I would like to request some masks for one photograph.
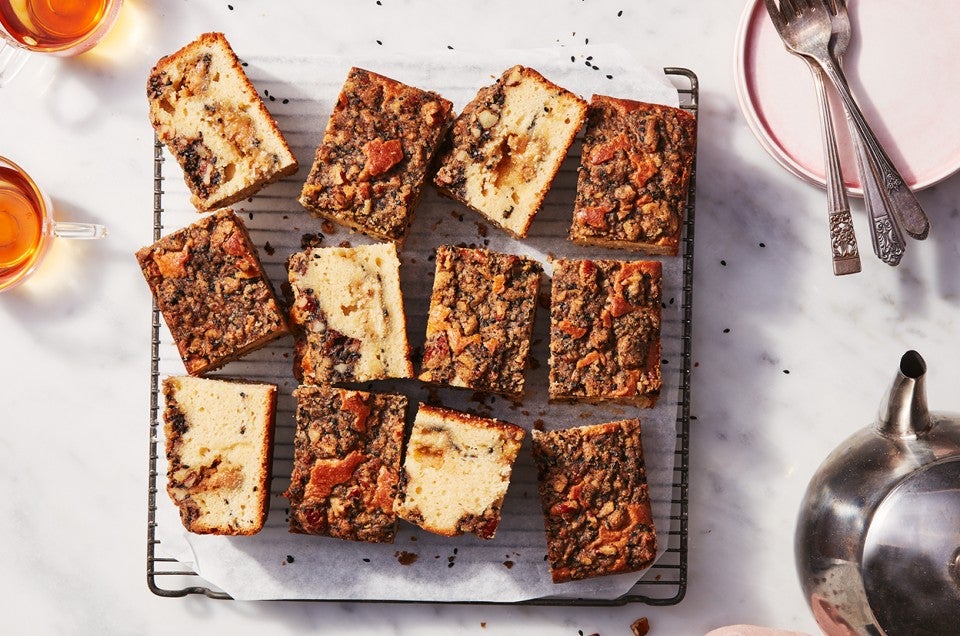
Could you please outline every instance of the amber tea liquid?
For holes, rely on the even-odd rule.
[[[77,45],[97,30],[113,11],[113,6],[120,1],[110,0],[0,0],[0,24],[11,38],[33,51],[48,52],[64,51]],[[97,38],[92,38],[88,46],[93,46]],[[82,48],[72,52],[81,52]]]
[[[19,279],[22,274],[32,266],[40,254],[44,239],[43,229],[44,215],[43,205],[31,184],[21,173],[4,165],[0,165],[0,289]]]

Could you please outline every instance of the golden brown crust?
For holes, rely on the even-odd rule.
[[[473,414],[454,410],[448,408],[420,403],[418,411],[427,414],[452,422],[475,427],[491,429],[500,431],[506,438],[520,443],[525,435],[525,430],[518,426],[498,419],[481,417]]]
[[[656,554],[657,542],[645,473],[639,420],[631,419],[616,422],[547,432],[533,430],[533,450],[538,472],[538,485],[544,515],[551,575],[554,583],[640,570],[652,564]]]
[[[575,243],[641,251],[653,254],[677,255],[696,147],[696,119],[689,113],[681,109],[594,94],[589,108],[570,238]]]
[[[420,380],[427,382],[502,394],[516,399],[522,396],[540,280],[541,266],[535,261],[523,257],[484,250],[441,245],[436,252],[436,274],[431,298]]]
[[[227,206],[247,198],[268,184],[297,171],[298,164],[276,123],[243,70],[240,62],[222,32],[205,33],[173,54],[162,57],[152,69],[146,84],[151,122],[158,136],[182,167],[185,181],[192,193],[191,202],[200,211],[208,211]],[[230,79],[212,68],[222,62],[230,72]],[[224,148],[229,148],[232,157],[220,154]]]
[[[400,395],[377,394],[327,387],[300,386],[294,393],[297,402],[294,468],[290,486],[284,494],[290,501],[290,532],[314,534],[358,541],[391,543],[394,539],[397,525],[394,503],[397,494],[407,398]]]
[[[612,401],[646,407],[654,406],[661,390],[660,350],[662,264],[656,261],[580,260],[555,260],[551,299],[551,323],[549,393],[551,400]]]
[[[152,245],[140,249],[136,254],[140,267],[181,355],[187,372],[193,375],[200,375],[217,368],[287,333],[286,321],[244,225],[231,210],[221,210],[161,239]]]
[[[300,203],[315,215],[349,227],[374,238],[402,243],[420,198],[428,169],[441,140],[453,117],[452,103],[433,92],[425,91],[354,66],[350,71],[329,120],[323,140],[317,149],[314,164],[300,195]]]

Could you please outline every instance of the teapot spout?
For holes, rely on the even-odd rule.
[[[880,409],[879,432],[884,435],[895,437],[914,437],[931,429],[932,423],[927,404],[925,386],[926,363],[918,352],[911,350],[902,355],[898,372],[890,390]]]

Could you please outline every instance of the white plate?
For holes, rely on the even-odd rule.
[[[853,93],[865,116],[890,157],[912,189],[920,189],[935,184],[960,169],[960,82],[956,81],[960,53],[960,11],[955,0],[847,0],[854,33],[843,63]],[[767,14],[763,0],[749,0],[741,19],[736,42],[736,86],[741,109],[761,145],[788,171],[814,184],[825,185],[820,126],[812,76],[801,59],[787,52]],[[862,195],[856,165],[838,98],[832,100],[845,181],[852,194]]]

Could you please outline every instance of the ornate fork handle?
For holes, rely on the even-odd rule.
[[[862,139],[854,135],[853,142],[857,161],[863,184],[865,207],[870,225],[873,250],[880,260],[892,266],[898,265],[904,253],[905,243],[896,219],[887,212],[893,208],[887,196],[887,192],[882,188],[880,179],[869,163],[869,155]]]
[[[858,246],[851,216],[838,153],[833,120],[824,84],[823,72],[818,65],[808,58],[803,58],[807,63],[813,75],[820,111],[826,173],[827,197],[833,269],[835,276],[861,272],[861,265]],[[871,223],[871,236],[875,227]]]
[[[862,167],[869,169],[860,171],[866,182],[872,178],[877,180],[876,189],[883,194],[898,222],[911,237],[922,240],[929,235],[929,221],[916,198],[892,163],[866,121],[860,109],[854,100],[845,77],[837,61],[831,56],[817,56],[812,58],[819,64],[840,95],[848,118],[852,124],[851,131],[855,146],[859,144],[858,155],[862,152],[867,163]],[[864,182],[865,198],[868,186]]]

